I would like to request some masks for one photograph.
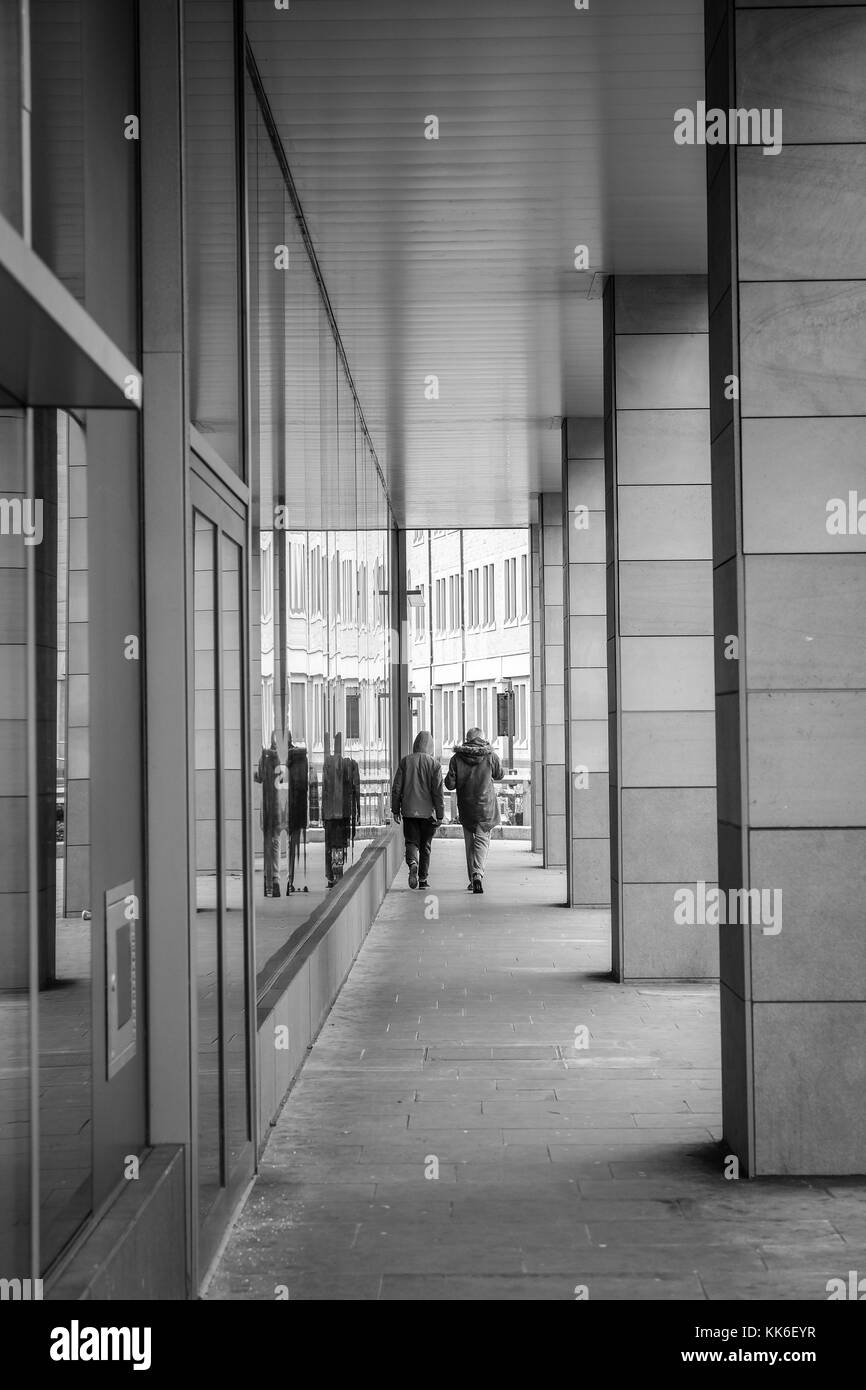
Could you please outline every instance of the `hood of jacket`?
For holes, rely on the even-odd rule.
[[[480,734],[475,735],[471,730],[465,742],[454,747],[454,753],[469,762],[479,762],[490,755],[495,751],[490,743]]]
[[[424,753],[432,755],[433,749],[433,741],[432,736],[428,731],[422,730],[417,735],[413,744],[413,753]]]

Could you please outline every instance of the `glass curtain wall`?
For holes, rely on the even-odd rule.
[[[61,398],[54,408],[0,410],[0,488],[6,509],[0,533],[0,845],[0,1275],[13,1281],[44,1277],[85,1222],[123,1185],[128,1160],[144,1147],[144,1049],[136,1029],[144,1011],[144,982],[140,964],[146,913],[143,891],[138,433],[133,411],[66,409]],[[76,0],[60,5],[50,0],[0,0],[0,211],[18,233],[30,232],[35,253],[132,363],[139,365],[137,145],[123,137],[125,115],[136,108],[136,5],[130,0],[95,9]],[[29,88],[29,188],[22,156],[22,103]],[[24,81],[24,55],[29,55],[31,83]]]
[[[378,468],[299,227],[295,209],[253,88],[248,82],[248,187],[250,276],[251,462],[255,500],[253,547],[259,562],[258,610],[253,620],[261,640],[251,707],[259,715],[253,732],[255,779],[254,837],[257,968],[261,987],[306,931],[312,914],[352,871],[388,824],[391,768],[390,659],[390,509]]]

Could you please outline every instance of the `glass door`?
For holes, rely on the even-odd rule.
[[[250,808],[246,750],[246,525],[241,506],[221,485],[218,492],[193,473],[192,551],[193,557],[193,680],[195,847],[194,922],[192,946],[197,1064],[196,1080],[197,1138],[196,1177],[200,1275],[205,1273],[235,1202],[254,1167],[252,1065],[254,1028],[249,851]]]

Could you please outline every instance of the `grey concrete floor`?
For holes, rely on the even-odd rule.
[[[401,870],[271,1136],[257,1180],[206,1293],[210,1299],[382,1300],[717,1300],[825,1300],[827,1280],[866,1269],[866,1182],[859,1180],[725,1180],[720,1123],[718,991],[701,985],[623,987],[609,981],[609,914],[563,908],[564,879],[519,842],[493,844],[483,898],[468,894],[461,843],[436,841],[429,892],[411,892]]]

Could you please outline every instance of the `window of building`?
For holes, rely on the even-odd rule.
[[[447,629],[446,586],[446,582],[445,578],[440,578],[436,580],[436,629],[437,633],[444,633]]]
[[[456,691],[452,689],[443,690],[443,743],[454,746],[456,731],[455,719],[456,705]]]
[[[415,620],[415,642],[421,642],[425,638],[427,624],[426,605],[426,585],[420,584],[421,600],[420,604],[414,608]]]
[[[489,739],[491,731],[488,724],[489,704],[489,688],[486,686],[476,686],[476,723],[484,732]]]
[[[504,576],[505,586],[505,623],[511,623],[516,622],[518,617],[517,601],[517,556],[505,560]]]
[[[387,597],[384,593],[386,586],[384,565],[378,558],[374,567],[375,603],[375,625],[377,629],[384,625],[384,616]]]
[[[318,545],[311,548],[309,562],[309,587],[310,605],[309,609],[311,617],[320,617],[322,609],[321,560],[321,550]]]
[[[514,682],[514,687],[515,742],[525,745],[528,741],[527,726],[527,682]]]
[[[294,615],[302,615],[306,613],[306,547],[302,542],[293,541],[289,543],[289,604],[290,612]]]
[[[494,566],[493,563],[483,566],[483,626],[488,627],[495,625],[495,593]]]
[[[306,742],[306,686],[304,682],[292,682],[290,696],[290,729],[294,743]]]
[[[358,689],[346,691],[346,740],[360,740],[360,693]]]
[[[418,545],[423,543],[425,539],[425,530],[413,530],[413,545]]]
[[[268,746],[274,729],[273,678],[273,676],[262,677],[262,734],[263,746]]]
[[[273,602],[273,551],[270,534],[262,533],[261,540],[261,618],[262,622],[269,622],[272,616]]]
[[[355,569],[352,558],[342,560],[341,572],[342,584],[342,618],[344,623],[348,625],[354,623],[356,614],[356,594],[355,589],[356,581]]]
[[[462,620],[460,596],[460,578],[459,573],[449,576],[448,582],[449,596],[450,631],[455,632],[459,631],[462,625]]]
[[[477,629],[480,625],[480,569],[476,567],[467,571],[466,585],[467,629]]]
[[[521,620],[527,620],[529,611],[528,556],[525,553],[520,556],[520,585],[519,608],[519,616]]]
[[[321,679],[314,679],[312,683],[312,739],[314,747],[321,748],[323,744],[323,725],[324,703],[323,683]]]

